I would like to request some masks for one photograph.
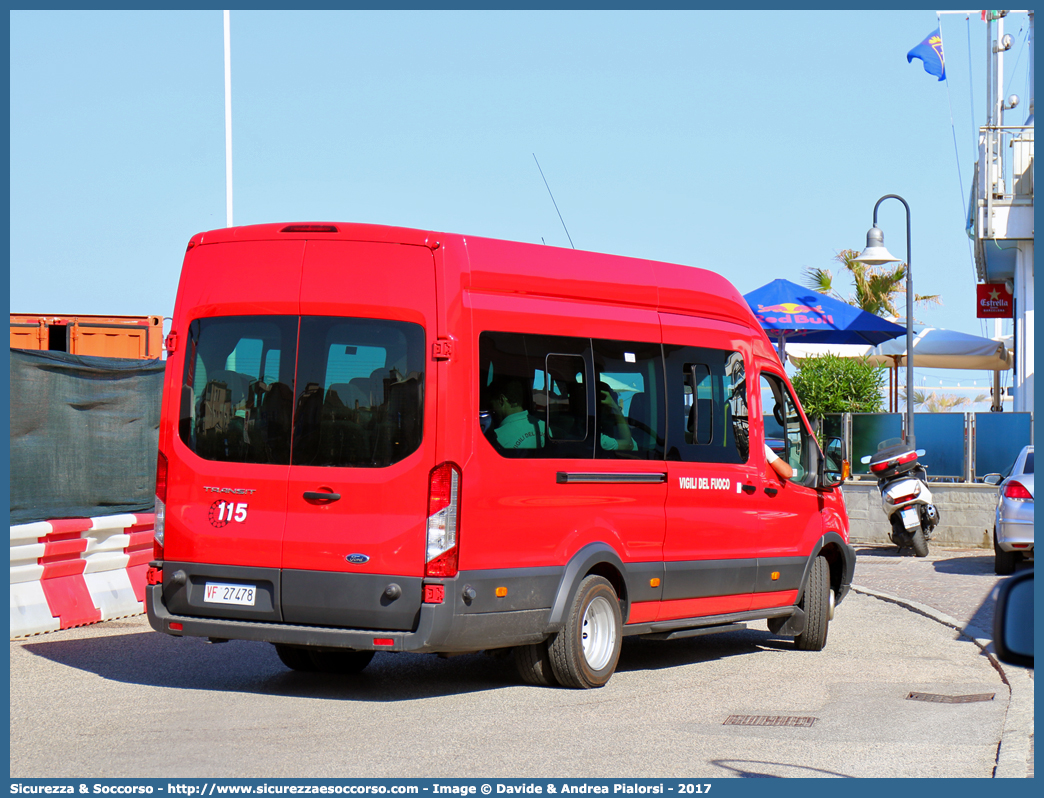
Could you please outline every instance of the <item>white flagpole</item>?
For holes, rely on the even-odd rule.
[[[232,160],[231,102],[231,68],[230,45],[230,11],[226,10],[222,13],[224,17],[224,61],[225,93],[225,128],[226,150],[226,205],[227,227],[233,226]]]

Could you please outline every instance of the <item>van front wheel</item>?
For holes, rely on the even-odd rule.
[[[806,623],[804,631],[795,638],[796,649],[810,651],[821,651],[826,645],[831,608],[831,590],[828,564],[825,558],[817,556],[813,563],[802,599],[801,606],[806,615]]]
[[[622,635],[622,614],[617,596],[611,584],[603,577],[592,575],[582,581],[570,605],[563,628],[547,645],[554,676],[562,686],[577,688],[600,687],[607,683],[615,670],[620,654]]]

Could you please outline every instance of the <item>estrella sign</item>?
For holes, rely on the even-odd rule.
[[[1012,295],[1008,293],[1004,283],[977,284],[977,318],[1013,318],[1013,308]]]

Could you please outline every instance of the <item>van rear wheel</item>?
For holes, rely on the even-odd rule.
[[[274,644],[277,654],[279,658],[285,666],[293,670],[308,672],[312,672],[317,670],[316,666],[309,655],[308,649],[301,647],[282,644]]]
[[[826,645],[831,607],[831,590],[828,564],[824,557],[817,556],[814,560],[801,603],[806,616],[805,630],[795,638],[795,645],[798,650],[815,651],[822,650]]]
[[[546,641],[536,644],[519,646],[514,649],[514,657],[516,668],[523,681],[529,684],[540,686],[554,686],[558,684],[553,671]]]
[[[617,596],[611,584],[603,577],[592,575],[582,581],[570,605],[563,628],[547,645],[554,677],[564,687],[582,688],[600,687],[607,683],[615,670],[620,654],[622,635],[622,614]]]
[[[325,673],[342,674],[354,674],[363,671],[373,658],[375,652],[371,651],[317,649],[313,649],[310,653],[311,658],[317,670]]]

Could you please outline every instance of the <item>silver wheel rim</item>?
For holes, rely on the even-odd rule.
[[[598,596],[591,601],[585,611],[582,623],[581,634],[584,658],[590,668],[597,671],[606,667],[609,663],[615,647],[615,620],[611,605],[606,597]]]

